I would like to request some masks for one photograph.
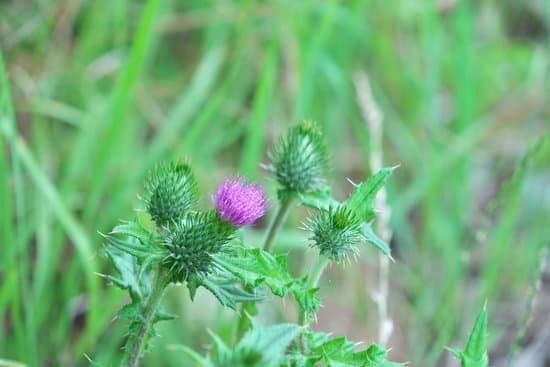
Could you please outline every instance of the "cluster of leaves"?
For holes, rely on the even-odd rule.
[[[103,275],[113,284],[122,289],[127,290],[130,296],[131,302],[123,306],[117,313],[117,317],[129,321],[128,334],[127,336],[130,341],[139,337],[140,328],[144,322],[143,314],[147,300],[149,299],[153,290],[151,283],[151,277],[150,270],[144,273],[142,265],[138,263],[137,259],[131,255],[122,251],[114,246],[108,246],[105,250],[115,269],[119,276]],[[147,349],[149,340],[156,335],[154,324],[160,321],[174,319],[172,315],[168,314],[160,308],[155,310],[155,314],[152,319],[152,325],[144,337],[144,349]]]
[[[291,292],[305,312],[315,313],[320,303],[313,289],[305,289],[303,280],[294,278],[288,273],[285,255],[275,256],[258,248],[247,248],[235,240],[225,246],[224,251],[211,255],[213,267],[209,274],[199,272],[188,278],[186,284],[193,300],[197,289],[200,285],[211,292],[222,305],[236,310],[239,302],[258,302],[265,298],[264,285],[275,295],[283,298]],[[108,245],[106,251],[120,277],[106,276],[113,284],[129,292],[132,302],[121,309],[119,317],[129,319],[134,326],[130,328],[131,333],[142,321],[143,308],[151,292],[152,264],[165,261],[168,256],[163,241],[150,226],[146,216],[142,216],[134,221],[122,223],[114,228],[111,234],[103,235]],[[167,318],[165,315],[156,318],[156,322]]]
[[[205,358],[187,347],[181,346],[182,350],[200,367],[314,367],[320,364],[330,367],[405,367],[404,363],[393,362],[388,360],[388,351],[376,344],[372,344],[366,348],[362,349],[360,344],[351,342],[344,337],[331,338],[329,334],[318,332],[314,332],[304,327],[292,324],[281,324],[264,327],[252,321],[252,328],[238,344],[231,348],[218,337],[213,335],[214,343],[209,355]],[[461,360],[461,367],[488,367],[487,344],[487,314],[485,307],[479,314],[469,338],[466,347],[463,351],[451,349],[452,353]],[[303,345],[294,342],[302,334]]]
[[[374,343],[365,349],[357,351],[359,345],[349,341],[343,337],[331,339],[329,335],[324,333],[316,333],[293,324],[280,324],[264,327],[252,321],[252,327],[240,342],[232,348],[228,346],[217,336],[213,334],[214,344],[207,358],[186,347],[180,348],[201,367],[313,367],[321,363],[329,367],[404,367],[402,363],[389,362],[387,358],[387,351]],[[302,332],[305,338],[304,350],[302,351],[293,343]]]

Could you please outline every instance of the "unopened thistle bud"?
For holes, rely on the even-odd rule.
[[[158,167],[150,175],[145,185],[147,194],[145,201],[147,209],[155,223],[159,226],[164,226],[168,224],[176,222],[183,217],[196,202],[197,185],[189,165],[180,163],[169,163]]]
[[[361,232],[361,222],[354,212],[342,205],[335,208],[331,207],[327,210],[320,211],[316,216],[309,220],[306,229],[310,230],[314,235],[309,239],[313,241],[312,247],[317,247],[322,255],[326,256],[332,260],[338,262],[346,258],[351,254],[357,254],[356,245],[361,242],[363,238]]]
[[[303,193],[319,189],[325,185],[325,181],[324,176],[327,170],[328,162],[327,151],[323,135],[318,127],[314,122],[306,121],[296,126],[290,128],[286,137],[280,139],[270,156],[272,160],[272,165],[270,169],[275,172],[276,178],[281,187],[278,193],[280,199],[295,193]]]
[[[222,251],[224,247],[231,239],[236,230],[228,223],[220,220],[216,212],[200,213],[196,212],[187,215],[168,228],[168,232],[162,243],[168,251],[162,263],[173,282],[182,282],[187,280],[191,277],[201,277],[206,275],[211,271],[213,266],[212,255]]]
[[[235,179],[226,178],[222,184],[220,184],[215,195],[212,195],[212,199],[221,220],[228,222],[235,227],[247,226],[252,224],[266,213],[268,207],[263,188],[257,184],[253,183],[247,184],[246,179],[242,177]]]

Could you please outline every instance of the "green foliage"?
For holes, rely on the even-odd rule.
[[[139,268],[139,276],[141,277],[143,273],[149,271],[151,265],[161,260],[168,254],[163,248],[159,246],[159,237],[155,234],[144,227],[137,219],[133,221],[123,222],[119,225],[115,227],[109,235],[101,234],[109,246],[107,250],[111,247],[123,252],[136,258]]]
[[[298,196],[301,203],[307,207],[312,208],[318,210],[327,210],[331,207],[337,207],[341,203],[332,197],[332,192],[330,187],[325,187],[320,189],[306,193],[302,193]]]
[[[357,213],[358,216],[364,221],[369,222],[374,219],[375,213],[373,204],[377,194],[382,188],[393,171],[397,167],[393,167],[389,168],[384,168],[368,179],[367,181],[356,186],[355,190],[348,198],[345,204],[349,209]]]
[[[281,365],[287,358],[285,354],[286,350],[290,344],[299,334],[301,330],[299,326],[291,324],[281,324],[269,326],[264,328],[254,322],[250,330],[236,346],[232,348],[227,347],[219,338],[215,338],[214,346],[210,356],[213,366],[220,367],[276,367]]]
[[[277,180],[280,186],[278,193],[280,199],[292,194],[305,193],[319,189],[326,185],[325,176],[328,164],[328,157],[326,145],[324,138],[318,126],[314,123],[310,121],[305,121],[300,124],[289,129],[286,137],[280,139],[273,149],[270,155],[272,162],[272,166],[267,167],[274,172]]]
[[[298,336],[302,329],[299,326],[291,324],[279,324],[266,327],[261,326],[255,322],[252,322],[252,327],[242,339],[233,347],[229,347],[217,336],[213,334],[214,344],[208,358],[201,357],[193,351],[186,348],[181,349],[201,366],[206,367],[276,367],[286,365],[287,356],[285,352],[294,339]]]
[[[196,204],[197,198],[197,184],[189,165],[184,163],[171,163],[160,165],[150,174],[145,186],[147,193],[145,200],[144,198],[149,213],[158,226],[163,226],[168,225],[181,219]]]
[[[468,339],[466,347],[463,351],[455,350],[451,350],[452,352],[461,362],[461,367],[488,367],[487,342],[487,313],[485,305],[484,307],[478,315],[471,333]]]
[[[224,271],[221,268],[219,271],[206,277],[188,279],[187,286],[189,290],[191,299],[193,300],[198,287],[202,286],[213,294],[223,306],[228,307],[234,310],[237,310],[237,303],[248,302],[258,302],[264,300],[266,296],[265,295],[261,288],[254,288],[250,291],[242,286],[242,282],[241,279],[228,272]]]
[[[293,356],[297,367],[313,367],[322,362],[328,367],[404,367],[405,365],[401,363],[397,363],[388,361],[388,351],[375,344],[370,345],[367,349],[356,351],[358,344],[349,341],[344,337],[330,339],[328,334],[309,331],[306,333],[305,344],[306,353],[301,353]]]
[[[289,293],[293,293],[302,309],[306,310],[313,313],[317,311],[319,305],[319,301],[316,295],[316,289],[309,289],[305,286],[305,282],[294,278],[288,273],[287,266],[286,255],[281,255],[275,256],[267,252],[257,248],[250,249],[242,247],[234,247],[230,251],[214,255],[214,261],[219,267],[232,274],[243,282],[245,286],[254,289],[261,285],[265,285],[270,289],[272,293],[280,297],[284,297]]]
[[[145,326],[144,312],[147,306],[147,302],[155,290],[152,287],[151,281],[154,275],[148,270],[144,271],[143,266],[137,262],[137,258],[111,245],[106,248],[105,251],[119,276],[102,275],[114,285],[121,289],[128,291],[132,303],[124,305],[117,313],[117,317],[129,321],[127,336],[128,340],[127,346],[131,344],[133,340],[138,337],[141,329]],[[154,310],[152,317],[152,323],[145,331],[143,351],[147,351],[149,339],[157,334],[153,325],[160,321],[173,319],[173,316],[167,314],[159,308]]]
[[[385,242],[374,232],[370,223],[361,223],[361,233],[365,240],[376,247],[392,260],[393,260],[391,253],[391,249],[387,243]]]

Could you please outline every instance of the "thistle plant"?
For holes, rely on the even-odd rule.
[[[198,204],[199,191],[189,163],[169,163],[160,165],[151,172],[145,184],[143,207],[132,221],[122,222],[108,234],[103,234],[106,243],[105,250],[118,275],[104,275],[111,283],[129,292],[131,302],[120,309],[118,317],[129,321],[121,365],[135,367],[150,346],[150,341],[155,335],[155,323],[173,318],[160,307],[166,287],[179,284],[185,285],[192,301],[199,287],[205,288],[224,306],[239,312],[236,316],[237,339],[230,345],[215,335],[210,355],[204,356],[182,345],[182,350],[200,366],[215,367],[311,367],[322,364],[328,366],[395,367],[404,365],[388,361],[388,352],[376,344],[358,351],[358,345],[343,338],[331,338],[329,334],[314,332],[308,327],[317,314],[321,301],[318,295],[320,280],[326,267],[355,259],[361,255],[361,246],[371,245],[392,260],[390,247],[376,235],[372,228],[372,222],[375,218],[374,199],[395,168],[384,168],[362,183],[355,186],[351,195],[343,202],[334,198],[324,176],[328,168],[327,152],[321,131],[313,122],[305,122],[291,128],[286,135],[277,142],[270,155],[273,164],[267,166],[280,185],[277,192],[278,210],[270,224],[263,244],[249,244],[244,236],[236,235],[241,227],[252,225],[268,211],[268,201],[264,188],[242,177],[225,178],[211,194],[211,208],[200,208]],[[309,217],[304,219],[303,228],[311,246],[319,251],[311,268],[302,278],[293,277],[287,270],[287,255],[275,255],[270,252],[293,201],[310,208]],[[276,297],[285,298],[292,296],[297,307],[296,321],[262,327],[255,319],[258,303],[266,299],[267,289]]]
[[[291,128],[285,138],[281,138],[270,155],[273,163],[269,168],[273,171],[280,186],[278,193],[279,200],[283,200],[288,197],[300,193],[307,193],[324,187],[326,183],[324,176],[328,167],[328,161],[326,144],[319,128],[316,124],[310,121],[306,121]]]
[[[324,176],[328,168],[328,155],[325,141],[318,126],[310,121],[305,121],[289,129],[286,137],[281,137],[269,155],[273,163],[265,167],[274,174],[279,186],[277,194],[280,203],[263,246],[266,251],[270,251],[292,203],[297,196],[313,192],[326,187],[326,180]]]
[[[144,200],[149,214],[158,226],[163,226],[175,222],[185,215],[196,203],[197,199],[196,195],[197,185],[194,177],[188,164],[176,163],[170,163],[159,166],[150,175],[145,185],[147,195]]]

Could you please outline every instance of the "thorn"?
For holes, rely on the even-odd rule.
[[[346,180],[350,183],[355,187],[359,186],[357,185],[359,184],[357,184],[350,179],[351,178],[346,177]]]

